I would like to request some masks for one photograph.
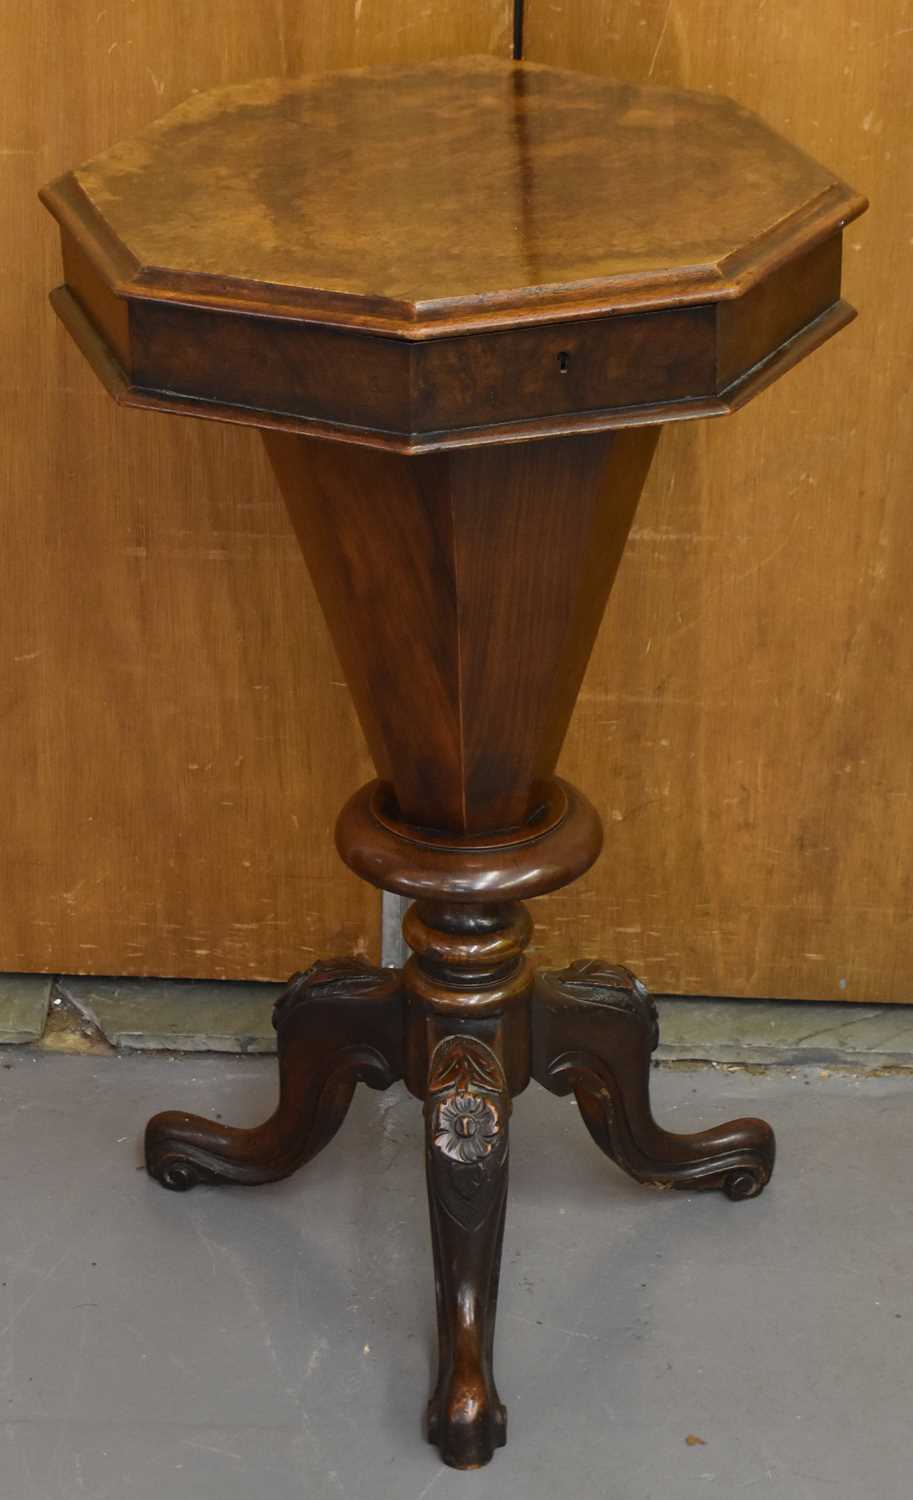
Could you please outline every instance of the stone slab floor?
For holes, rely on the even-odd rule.
[[[908,1500],[913,1488],[913,1188],[909,1166],[913,1079],[779,1069],[762,1076],[709,1069],[663,1070],[653,1075],[657,1113],[676,1129],[693,1129],[729,1116],[761,1112],[776,1124],[782,1151],[772,1187],[755,1203],[653,1191],[632,1185],[590,1142],[572,1104],[532,1088],[514,1105],[511,1191],[497,1347],[498,1378],[510,1412],[510,1443],[484,1472],[447,1471],[421,1437],[420,1411],[430,1383],[433,1312],[419,1106],[398,1088],[382,1096],[360,1089],[341,1135],[296,1179],[269,1187],[166,1193],[139,1171],[139,1134],[149,1112],[171,1105],[252,1123],[272,1106],[275,1062],[259,1057],[77,1056],[7,1049],[0,1070],[0,1498],[7,1500],[502,1500],[699,1500],[862,1500]]]
[[[54,1050],[121,1050],[240,1053],[272,1053],[276,1049],[270,1011],[283,986],[275,984],[151,979],[126,979],[0,974],[0,1045],[37,1042]],[[913,1005],[858,1006],[840,1003],[658,997],[661,1039],[657,1057],[662,1063],[699,1060],[735,1064],[848,1066],[858,1071],[913,1069]]]

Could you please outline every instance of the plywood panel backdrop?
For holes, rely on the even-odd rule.
[[[279,978],[320,952],[376,950],[378,897],[344,870],[332,847],[332,825],[341,802],[371,769],[302,561],[256,433],[116,410],[48,310],[46,292],[60,277],[53,224],[34,198],[40,184],[148,123],[195,90],[254,76],[477,51],[509,52],[510,16],[503,0],[139,0],[3,0],[0,58],[0,737],[0,969]]]
[[[591,794],[607,820],[606,854],[587,880],[536,905],[540,951],[557,959],[593,951],[631,963],[657,991],[913,1002],[913,606],[912,439],[908,391],[913,370],[913,3],[909,0],[771,0],[733,5],[730,0],[526,0],[526,55],[533,60],[734,95],[872,197],[872,211],[848,233],[847,295],[862,311],[858,322],[737,417],[665,432],[566,745],[562,770]]]

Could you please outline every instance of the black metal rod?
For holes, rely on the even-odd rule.
[[[514,0],[513,21],[513,60],[521,60],[523,55],[523,0]]]

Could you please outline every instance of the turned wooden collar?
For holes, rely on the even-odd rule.
[[[840,296],[841,230],[866,207],[865,199],[736,103],[713,95],[616,83],[551,67],[474,57],[406,67],[373,67],[294,80],[266,79],[197,94],[137,136],[54,182],[41,196],[62,227],[66,284],[52,295],[54,306],[113,394],[123,403],[300,432],[411,452],[724,413],[740,405],[852,318]]]

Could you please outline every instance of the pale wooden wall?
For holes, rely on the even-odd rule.
[[[566,747],[562,769],[594,798],[607,823],[606,853],[581,884],[535,905],[540,948],[554,958],[595,951],[631,963],[658,991],[913,1002],[913,522],[913,425],[908,394],[913,367],[913,5],[910,0],[736,0],[526,0],[526,55],[534,60],[735,96],[871,196],[872,208],[847,234],[846,283],[860,320],[742,413],[719,422],[685,424],[664,434]]]
[[[510,53],[508,0],[108,0],[2,0],[0,59],[0,969],[281,978],[319,952],[376,950],[378,895],[348,874],[335,854],[331,831],[341,802],[371,773],[361,736],[273,478],[255,432],[116,410],[50,312],[46,293],[60,278],[55,228],[34,197],[40,184],[145,125],[195,90],[252,76],[478,51]]]

